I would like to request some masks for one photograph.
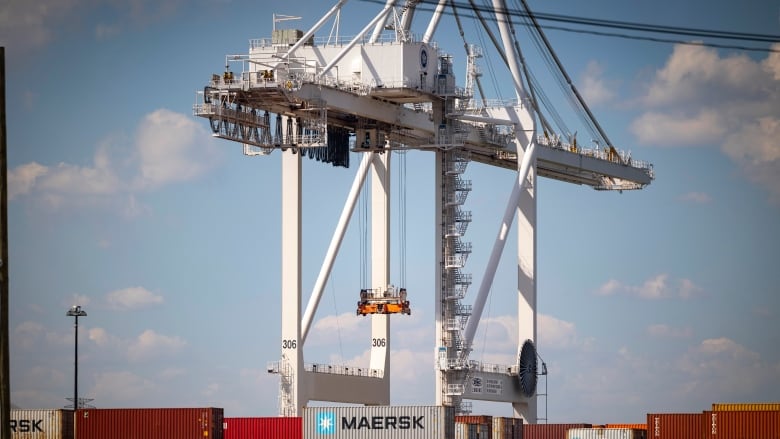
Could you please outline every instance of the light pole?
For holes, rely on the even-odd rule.
[[[66,315],[71,316],[75,318],[74,327],[75,340],[74,349],[74,392],[73,403],[74,411],[78,409],[79,404],[78,395],[78,317],[87,317],[87,313],[79,305],[74,305],[67,311]]]

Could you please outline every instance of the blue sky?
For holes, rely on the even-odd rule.
[[[227,416],[271,416],[277,413],[278,377],[266,373],[266,363],[278,359],[280,296],[280,156],[245,158],[239,145],[211,138],[207,121],[191,116],[196,91],[224,67],[224,55],[247,53],[249,38],[270,37],[273,13],[302,15],[295,25],[307,30],[333,5],[324,2],[192,1],[11,0],[0,5],[0,43],[6,47],[11,309],[11,392],[14,405],[25,408],[58,408],[72,395],[73,321],[64,314],[72,304],[81,304],[89,314],[79,325],[79,393],[99,407],[224,406]],[[637,41],[549,30],[547,36],[614,144],[655,165],[656,181],[640,192],[608,193],[548,180],[538,182],[538,271],[539,351],[547,366],[548,416],[551,422],[642,422],[647,412],[699,412],[715,402],[780,400],[780,158],[780,53]],[[433,404],[434,315],[433,157],[424,151],[407,153],[407,258],[393,258],[393,279],[404,264],[413,314],[392,319],[393,404]],[[666,1],[638,4],[601,0],[529,2],[534,11],[665,25],[770,34],[780,34],[780,8],[776,2]],[[304,353],[308,362],[367,365],[366,320],[353,316],[361,273],[359,221],[354,220],[326,290]],[[354,155],[350,170],[304,161],[304,301],[313,284],[360,158]],[[473,273],[478,286],[514,178],[510,172],[472,163],[464,176],[474,185],[465,206],[475,217],[465,238],[475,246],[465,271]],[[511,364],[516,352],[514,305],[515,274],[510,239],[476,338],[473,359]],[[382,5],[353,0],[342,11],[341,35],[354,35]],[[463,49],[451,16],[444,19],[435,40],[455,58],[456,72],[465,72]],[[529,62],[549,94],[556,87],[529,47]],[[476,404],[476,411],[508,416],[508,406]],[[509,83],[494,54],[492,62],[499,85]],[[512,97],[512,90],[485,84],[494,96]],[[414,26],[422,33],[430,14],[420,12]],[[575,126],[577,118],[563,106],[558,110]]]

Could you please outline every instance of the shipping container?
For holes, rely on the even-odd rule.
[[[75,418],[75,427],[77,439],[200,439],[223,439],[222,433],[223,425],[223,408],[129,408],[127,409],[78,409]]]
[[[493,417],[492,424],[492,439],[522,439],[523,425],[523,420],[520,418],[498,417]]]
[[[455,423],[471,424],[475,424],[492,425],[492,416],[480,415],[459,415],[455,416]]]
[[[703,437],[704,431],[704,414],[688,414],[665,413],[661,414],[647,414],[647,435],[648,439],[684,439],[699,438]]]
[[[523,425],[523,439],[566,439],[566,436],[569,429],[576,428],[591,428],[593,424],[577,423],[573,423],[571,424],[527,424]]]
[[[712,404],[712,411],[780,411],[780,402],[764,402],[760,403],[716,403]]]
[[[303,430],[305,439],[362,439],[368,437],[375,439],[449,439],[455,436],[454,408],[441,406],[339,406],[335,407],[311,407],[303,409]]]
[[[465,423],[455,422],[455,439],[491,439],[491,433],[492,425],[476,423]]]
[[[223,439],[258,439],[263,438],[286,439],[302,439],[302,417],[237,417],[233,418],[225,417],[223,423]]]
[[[745,438],[780,439],[780,411],[717,411],[704,412],[705,428],[705,439],[741,439]]]
[[[606,424],[605,423],[604,428],[625,428],[634,429],[647,430],[647,424],[641,423],[622,423],[620,424]]]
[[[10,411],[10,419],[11,435],[12,439],[73,439],[73,411],[60,409],[15,409]]]
[[[567,439],[646,439],[647,431],[642,429],[620,428],[574,428],[567,431]]]

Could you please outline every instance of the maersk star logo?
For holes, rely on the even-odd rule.
[[[317,427],[316,428],[318,434],[331,434],[335,433],[335,414],[331,412],[321,412],[317,414],[316,423]]]

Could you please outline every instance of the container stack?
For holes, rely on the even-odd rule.
[[[301,417],[224,417],[223,408],[139,408],[66,410],[58,409],[11,410],[11,439],[253,439],[264,438],[287,439],[457,439],[765,439],[780,439],[780,402],[774,403],[714,403],[710,410],[697,413],[648,413],[644,424],[524,424],[522,419],[479,415],[455,416],[454,407],[432,406],[330,406],[304,408]]]
[[[458,415],[460,416],[455,416],[455,439],[491,439],[492,435],[492,430],[493,420],[492,416]]]
[[[764,439],[780,439],[780,403],[717,403],[712,405],[712,410],[700,413],[682,414],[647,414],[648,439],[686,439],[690,438],[727,439],[759,438]]]
[[[73,411],[61,409],[33,409],[29,410],[15,409],[10,412],[10,425],[11,433],[13,438],[36,439],[73,439]]]
[[[75,416],[75,432],[78,439],[188,439],[196,437],[214,439],[223,439],[223,420],[224,416],[222,408],[206,407],[208,408],[148,408],[126,409],[79,409]]]
[[[523,431],[524,427],[523,420],[519,418],[499,417],[493,417],[492,424],[492,439],[523,439]]]
[[[703,426],[702,415],[699,413],[660,413],[658,414],[647,414],[647,426],[648,437],[655,439],[680,439],[701,438],[703,435]]]
[[[579,423],[572,424],[527,424],[523,426],[523,431],[524,439],[567,439],[567,434],[569,429],[587,428],[591,428],[593,424]]]
[[[780,439],[780,403],[749,403],[741,404],[727,403],[718,403],[712,405],[712,411],[704,412],[703,417],[705,435],[707,439],[738,438],[757,438]]]

